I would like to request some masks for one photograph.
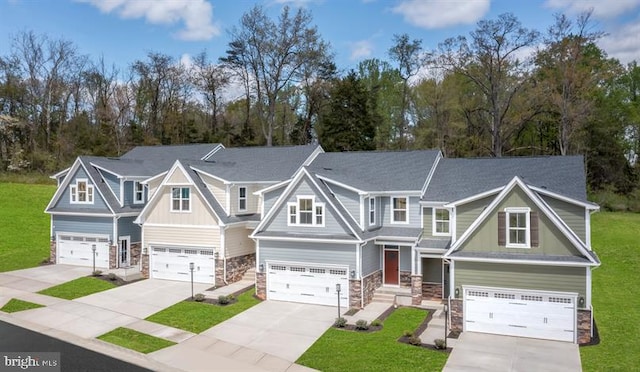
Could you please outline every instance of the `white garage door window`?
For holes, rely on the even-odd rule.
[[[194,282],[214,284],[215,275],[214,274],[214,249],[185,248],[167,247],[152,247],[150,265],[151,273],[151,277],[158,279],[162,279],[182,281],[191,281],[190,263],[194,262]]]
[[[576,342],[576,294],[568,293],[539,292],[489,288],[474,288],[464,287],[464,330],[468,331],[535,338],[572,342]]]
[[[61,264],[84,266],[93,267],[93,253],[92,246],[96,246],[95,259],[95,267],[103,269],[109,268],[109,240],[108,236],[79,236],[60,234],[57,241],[57,262]]]
[[[333,306],[338,305],[338,295],[336,291],[336,284],[341,284],[340,305],[346,309],[349,304],[349,283],[347,267],[335,267],[313,266],[288,263],[269,263],[267,274],[267,299]]]

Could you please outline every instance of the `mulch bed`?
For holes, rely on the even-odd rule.
[[[365,330],[356,328],[356,325],[350,324],[345,325],[345,327],[334,327],[346,331],[350,331],[364,333],[369,333],[378,331],[382,329],[382,325],[378,326],[374,326],[368,325],[368,329]]]
[[[452,350],[452,348],[440,349],[433,345],[429,344],[422,343],[418,344],[414,344],[410,342],[410,337],[404,336],[404,335],[396,341],[418,347],[420,347],[432,350],[446,353],[450,353]],[[423,333],[427,328],[430,321],[432,320],[433,314],[436,310],[434,309],[428,309],[428,315],[418,327],[414,330],[413,334],[417,336]],[[456,339],[459,333],[457,331]]]
[[[198,302],[205,303],[218,306],[227,306],[235,303],[238,302],[238,301],[235,295],[232,300],[231,298],[228,303],[224,304],[219,303],[218,299],[206,298],[204,300],[200,301],[196,301],[190,297],[184,300],[184,301],[189,302]]]
[[[117,286],[121,286],[137,282],[141,280],[143,280],[146,278],[142,278],[130,281],[126,281],[123,279],[117,276],[113,280],[109,278],[107,273],[107,275],[89,275],[89,277],[93,277],[113,284]]]

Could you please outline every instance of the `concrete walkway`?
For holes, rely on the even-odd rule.
[[[348,324],[355,324],[359,320],[364,320],[370,323],[374,320],[379,318],[383,313],[393,306],[393,304],[380,302],[371,302],[362,309],[353,315],[342,315],[347,321]]]

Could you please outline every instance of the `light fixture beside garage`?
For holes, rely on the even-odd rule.
[[[351,278],[355,278],[355,270],[351,270],[350,274]]]
[[[259,266],[259,271],[262,272],[264,271],[264,264],[261,263]]]
[[[585,302],[585,298],[581,296],[578,300],[578,304],[580,308],[584,308]]]
[[[214,253],[214,258],[217,259],[219,258],[219,252],[217,251],[215,252]]]

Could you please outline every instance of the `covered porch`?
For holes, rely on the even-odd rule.
[[[443,258],[450,244],[450,239],[445,239],[425,238],[420,241],[412,251],[413,255],[412,280],[411,286],[412,290],[412,303],[416,305],[420,304],[423,300],[434,301],[439,301],[449,297],[449,285],[450,271],[449,262]]]

